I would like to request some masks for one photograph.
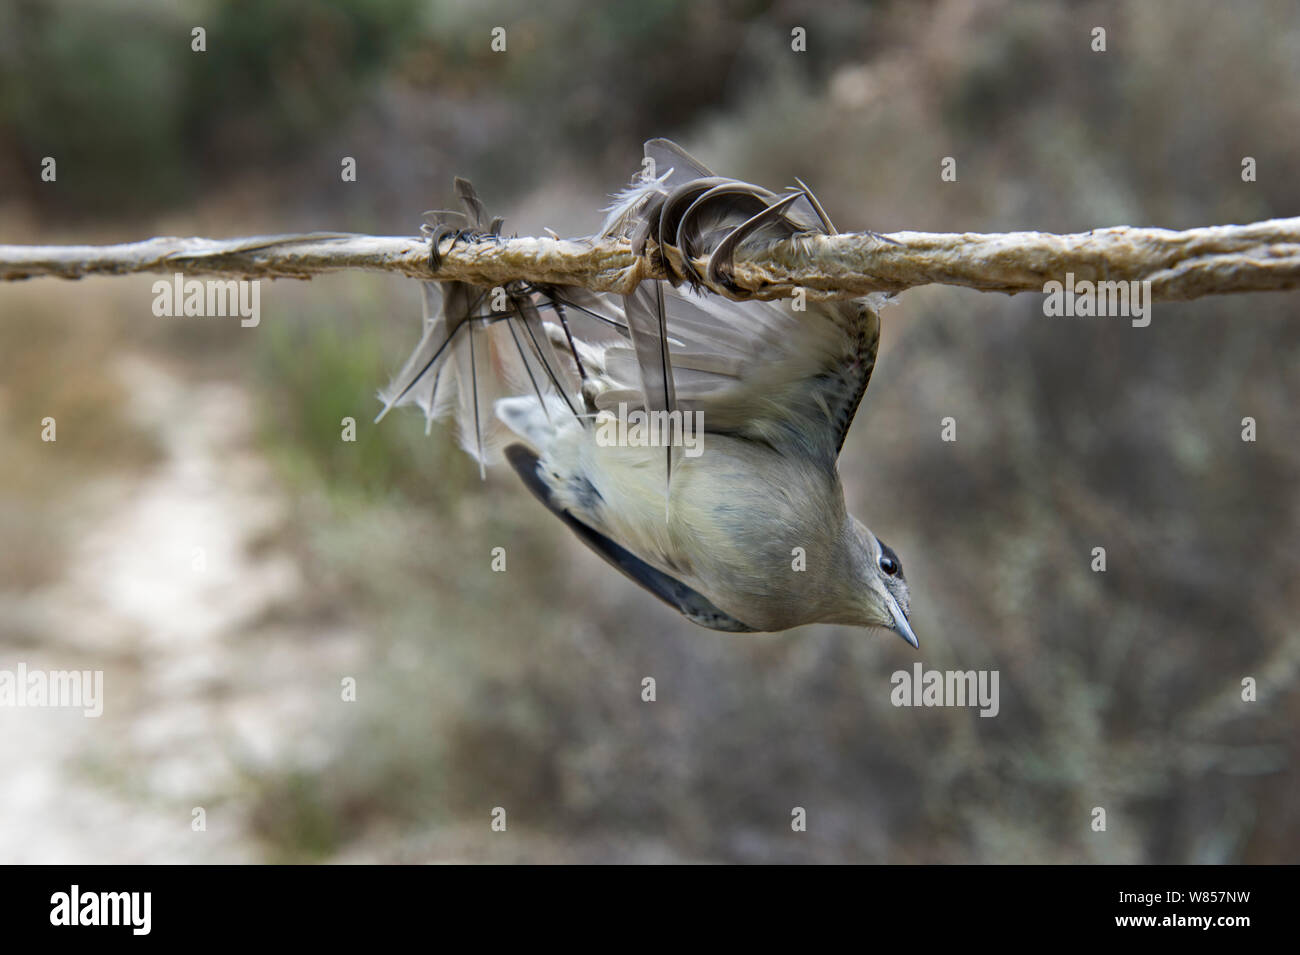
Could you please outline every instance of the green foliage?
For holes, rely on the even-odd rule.
[[[265,445],[297,480],[313,487],[328,486],[333,493],[376,499],[398,494],[415,504],[447,504],[450,494],[468,479],[472,469],[441,426],[426,438],[421,417],[411,412],[393,414],[378,424],[372,420],[381,408],[375,393],[389,373],[375,332],[317,311],[310,322],[269,322],[260,332],[256,365],[263,399]],[[355,419],[355,442],[343,441],[343,418]]]
[[[259,154],[300,150],[323,132],[337,125],[362,98],[367,80],[398,56],[413,31],[417,0],[284,0],[272,4],[255,0],[226,0],[214,4],[207,20],[208,52],[195,58],[188,82],[186,127],[193,139],[216,149],[218,156],[238,161],[238,153],[250,149]],[[232,134],[229,140],[211,135],[213,130]]]
[[[267,4],[253,0],[215,0],[192,11],[163,7],[127,7],[107,1],[21,0],[0,10],[0,137],[14,140],[33,199],[49,210],[83,214],[141,213],[162,205],[188,200],[210,179],[235,175],[309,148],[318,136],[342,122],[368,89],[368,80],[401,53],[418,9],[417,0],[291,0]],[[39,189],[39,162],[46,155],[59,160],[59,190]],[[206,29],[206,52],[191,51],[191,31],[196,24]]]
[[[82,212],[99,213],[178,198],[185,180],[181,133],[184,92],[181,73],[185,48],[183,32],[170,18],[136,9],[124,13],[107,4],[34,3],[21,1],[0,11],[0,30],[8,39],[0,48],[0,130],[14,139],[31,183],[36,186],[41,158],[49,155],[57,160],[60,190],[33,191],[38,198]]]

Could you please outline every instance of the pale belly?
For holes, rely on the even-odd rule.
[[[720,435],[706,434],[698,457],[680,453],[674,458],[671,486],[666,489],[663,448],[602,447],[589,440],[576,449],[571,492],[574,512],[648,562],[700,592],[721,609],[756,630],[782,630],[822,618],[839,575],[844,575],[846,515],[843,494],[836,473],[781,455],[764,445]]]

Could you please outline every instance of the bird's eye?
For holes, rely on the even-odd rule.
[[[892,577],[898,574],[900,569],[898,561],[890,555],[882,554],[879,560],[879,565],[882,571],[887,575]]]

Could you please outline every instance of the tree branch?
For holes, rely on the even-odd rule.
[[[1042,292],[1044,285],[1073,273],[1075,280],[1150,281],[1154,299],[1185,300],[1212,294],[1300,288],[1300,221],[1299,217],[1239,225],[1204,227],[1180,232],[1153,228],[1116,227],[1069,235],[1028,232],[996,234],[899,232],[883,239],[869,234],[808,235],[735,256],[734,287],[713,289],[732,298],[782,298],[802,287],[812,299],[849,298],[875,291],[898,291],[929,284],[954,285],[1001,293]],[[349,270],[385,271],[420,279],[453,279],[491,287],[519,279],[542,284],[578,285],[596,291],[628,293],[643,279],[662,278],[649,255],[635,257],[627,240],[603,238],[567,240],[529,237],[463,242],[441,241],[441,269],[432,273],[428,239],[313,233],[233,239],[159,238],[112,246],[0,246],[0,280],[147,273],[307,279],[319,274]]]

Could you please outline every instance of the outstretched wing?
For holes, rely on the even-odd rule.
[[[739,435],[833,463],[869,381],[879,343],[878,296],[842,303],[810,303],[800,311],[790,302],[732,301],[701,288],[700,260],[712,281],[726,283],[735,251],[810,233],[831,234],[833,226],[813,194],[804,186],[780,195],[751,184],[716,176],[670,140],[646,142],[647,173],[617,197],[604,226],[604,234],[627,236],[660,259],[670,281],[645,282],[623,299],[581,289],[509,283],[505,312],[488,309],[485,290],[453,281],[425,282],[424,337],[384,394],[385,409],[409,403],[422,407],[428,421],[448,413],[457,419],[463,447],[482,464],[500,454],[500,436],[489,432],[493,398],[510,393],[558,394],[573,415],[588,423],[593,410],[616,410],[621,402],[650,411],[700,412],[705,430]],[[439,238],[462,233],[499,235],[501,219],[489,219],[469,182],[455,181],[463,212],[432,212],[428,231],[437,250]],[[671,477],[673,449],[665,448],[665,476]],[[588,330],[574,332],[566,316],[580,320]],[[556,321],[542,321],[542,308]]]
[[[595,399],[597,407],[611,410],[634,395],[648,411],[701,412],[705,430],[745,436],[781,448],[835,460],[868,383],[879,347],[879,296],[848,302],[810,303],[801,311],[791,302],[733,301],[703,290],[696,262],[705,258],[710,279],[726,284],[734,252],[808,233],[830,234],[834,226],[806,186],[779,196],[753,184],[713,176],[675,144],[653,139],[645,148],[658,167],[670,162],[671,174],[636,184],[620,196],[607,223],[607,231],[650,244],[672,280],[644,283],[624,301],[632,345],[614,345],[605,351],[605,371],[611,386]]]

